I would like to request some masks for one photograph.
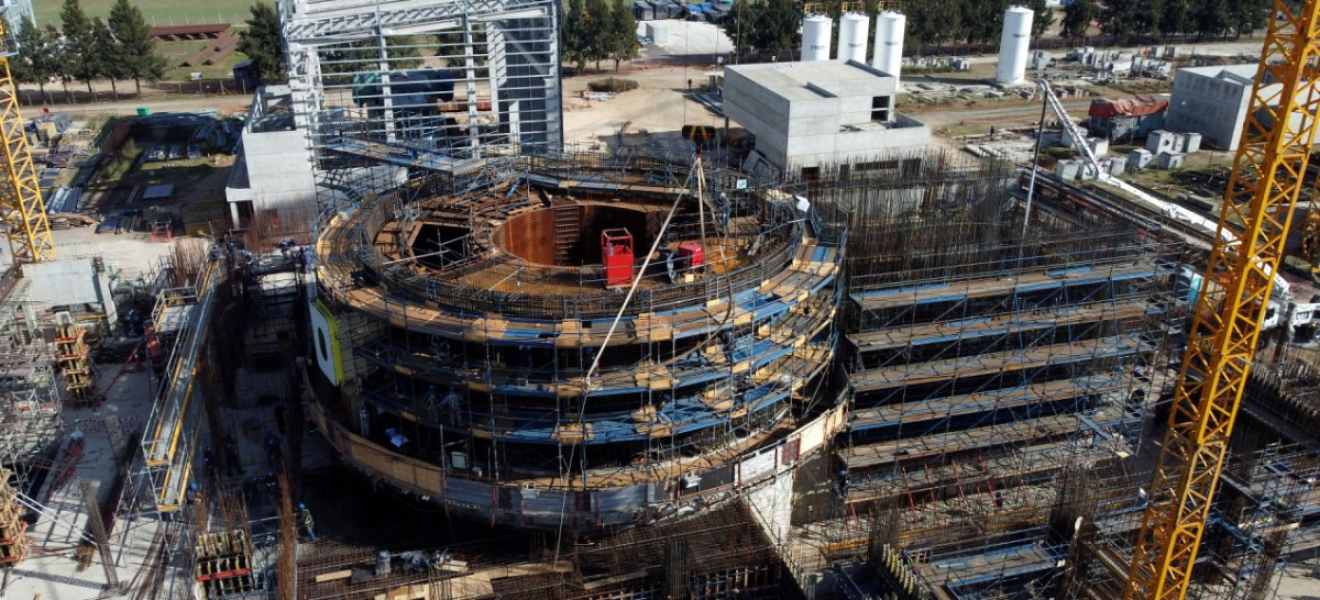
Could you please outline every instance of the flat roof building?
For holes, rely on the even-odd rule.
[[[817,61],[730,66],[725,69],[724,106],[727,116],[744,127],[756,137],[755,151],[750,161],[767,162],[776,169],[810,177],[823,165],[851,163],[855,165],[907,151],[925,150],[931,135],[927,126],[895,111],[897,79],[879,70],[855,61]]]
[[[1177,71],[1165,122],[1165,129],[1180,133],[1200,133],[1205,144],[1228,151],[1235,151],[1239,144],[1251,96],[1254,79],[1258,68],[1257,64],[1184,68]]]
[[[226,195],[234,228],[247,229],[256,214],[264,212],[270,215],[293,219],[315,214],[316,194],[311,157],[307,149],[306,132],[296,126],[289,87],[284,85],[260,87],[254,96],[248,119],[242,132],[238,156],[226,187]]]

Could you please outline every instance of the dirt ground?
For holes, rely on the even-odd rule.
[[[668,149],[690,148],[690,143],[681,138],[680,130],[683,125],[712,125],[723,127],[724,119],[686,95],[688,79],[696,86],[705,82],[710,69],[704,66],[663,66],[657,61],[641,61],[623,69],[617,75],[611,71],[568,78],[563,80],[564,137],[567,144],[581,143],[614,145],[616,136],[625,125],[630,136],[629,143],[636,143],[639,136],[644,145]],[[638,81],[639,88],[618,95],[610,100],[588,101],[582,97],[589,81],[615,76]]]

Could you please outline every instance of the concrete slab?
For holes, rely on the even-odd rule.
[[[125,452],[140,452],[129,433],[141,427],[151,404],[150,392],[153,388],[147,370],[124,372],[102,405],[94,409],[65,409],[60,444],[69,449],[75,430],[82,434],[83,451],[77,461],[58,458],[45,490],[37,495],[42,507],[37,522],[29,531],[28,537],[33,549],[30,558],[14,569],[5,596],[17,598],[49,598],[80,600],[106,597],[107,577],[99,555],[93,551],[90,563],[81,563],[75,554],[85,539],[88,523],[79,483],[87,479],[99,484],[99,503],[113,502],[119,507],[117,520],[108,523],[113,563],[119,583],[125,584],[144,576],[154,561],[153,544],[159,531],[168,524],[160,515],[136,509],[152,506],[149,502],[137,506],[132,500],[149,491],[130,484],[125,486],[129,491],[121,496],[113,483],[119,470],[118,456]],[[161,572],[164,578],[161,597],[174,597],[188,586],[188,582],[175,567],[167,565]],[[105,385],[113,374],[113,369],[104,369],[99,384]]]
[[[705,22],[667,20],[662,22],[667,30],[666,39],[661,43],[653,45],[653,48],[659,48],[669,55],[681,56],[690,55],[728,55],[733,49],[732,41],[719,26]],[[646,36],[646,24],[639,21],[637,30],[639,36]]]
[[[67,259],[59,261],[24,265],[23,271],[26,278],[31,280],[29,295],[30,301],[43,305],[69,305],[91,303],[99,303],[110,300],[102,297],[97,281],[105,275],[97,275],[92,259]]]

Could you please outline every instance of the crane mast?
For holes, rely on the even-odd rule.
[[[9,59],[17,55],[16,38],[10,30],[7,11],[0,20],[0,89],[0,167],[6,180],[0,187],[0,216],[15,264],[50,261],[56,258],[54,243],[40,190],[38,177],[31,155],[18,103],[17,89],[9,68]]]
[[[1228,185],[1218,227],[1237,231],[1238,236],[1215,235],[1178,380],[1163,445],[1123,594],[1123,600],[1184,600],[1235,420],[1248,377],[1271,292],[1314,139],[1320,101],[1317,34],[1320,0],[1275,0],[1240,145]]]

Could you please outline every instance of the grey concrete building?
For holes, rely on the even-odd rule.
[[[306,132],[296,127],[289,86],[262,86],[256,93],[241,138],[240,150],[226,187],[226,196],[233,225],[241,229],[247,228],[255,216],[261,213],[295,220],[308,218],[315,214],[316,195],[311,158],[307,149]]]
[[[853,162],[853,168],[885,164],[884,157],[926,148],[930,137],[929,127],[895,111],[896,78],[864,64],[852,61],[817,61],[730,66],[725,69],[724,108],[727,116],[747,129],[756,139],[753,160],[767,162],[776,169],[793,172],[808,178],[819,172],[821,164]]]
[[[1204,144],[1233,152],[1238,147],[1258,65],[1254,64],[1185,68],[1177,70],[1164,128],[1177,133],[1201,133]]]

